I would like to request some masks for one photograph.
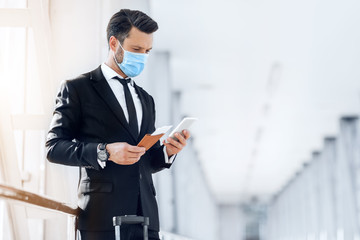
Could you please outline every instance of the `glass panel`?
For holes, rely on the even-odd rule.
[[[0,183],[3,183],[4,181],[3,177],[3,173],[4,169],[2,168],[0,168]],[[0,219],[2,215],[0,211]],[[2,160],[0,157],[0,164]],[[1,148],[0,150],[0,155],[1,153]]]
[[[34,34],[32,28],[20,28],[0,27],[0,92],[6,94],[11,114],[41,114],[43,113],[39,75]],[[44,132],[43,130],[13,130],[14,135],[19,169],[23,178],[23,183],[22,187],[27,191],[44,194],[45,179]],[[44,239],[44,220],[38,219],[36,215],[32,215],[27,220],[30,240],[37,240]],[[0,200],[0,239],[12,239],[10,230],[11,230],[9,218],[7,211],[7,204],[4,200]],[[10,1],[0,0],[0,7],[13,8],[17,8],[26,7],[26,1]]]
[[[26,8],[27,6],[27,0],[0,0],[0,8]]]
[[[45,160],[44,151],[45,153],[43,138],[44,138],[43,131],[35,130],[29,130],[25,132],[25,137],[24,160],[24,170],[30,174],[30,179],[24,182],[23,188],[28,191],[39,193],[39,189],[42,184],[42,174],[41,169],[44,168]]]
[[[7,205],[5,201],[0,199],[0,239],[7,239],[11,240],[13,239],[11,231],[12,228],[10,227],[9,216],[7,209]]]
[[[32,28],[28,28],[28,37],[27,61],[26,88],[25,112],[31,114],[43,114],[41,88],[40,84],[38,63],[36,53],[36,49],[33,30]]]
[[[25,58],[26,54],[26,28],[16,28],[4,27],[0,29],[0,84],[2,88],[1,90],[2,94],[7,94],[11,112],[13,114],[17,114],[24,113],[25,109],[24,100],[24,94],[25,88],[24,84],[25,80],[26,66]],[[14,134],[16,145],[19,169],[23,170],[23,162],[22,158],[23,154],[23,131],[15,131]]]
[[[44,230],[44,220],[40,219],[28,219],[28,226],[30,238],[30,240],[43,240]]]
[[[11,106],[11,111],[13,114],[18,113],[24,113],[24,90],[25,68],[25,46],[26,28],[13,28],[5,27],[0,29],[0,84],[5,89],[1,89],[10,96],[9,103]]]
[[[24,131],[20,130],[15,130],[14,132],[14,136],[16,147],[17,157],[19,170],[21,171],[24,169],[23,165],[23,156],[24,152],[23,148],[24,144]]]

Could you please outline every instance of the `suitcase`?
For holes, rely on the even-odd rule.
[[[149,217],[146,217],[134,215],[126,215],[124,216],[114,216],[113,219],[113,225],[115,228],[115,239],[117,240],[121,240],[120,235],[120,228],[122,224],[142,224],[143,226],[143,230],[144,240],[148,240],[148,231],[149,221]]]

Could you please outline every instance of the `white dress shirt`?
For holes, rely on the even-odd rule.
[[[126,103],[123,85],[116,79],[112,79],[115,77],[124,78],[117,73],[112,69],[104,63],[101,66],[101,70],[110,87],[123,110],[126,120],[129,121],[129,116]],[[129,89],[132,96],[136,111],[137,118],[138,122],[138,129],[140,133],[142,119],[143,115],[142,107],[140,99],[134,87],[134,82],[132,78],[128,85]],[[163,149],[166,163],[172,163],[175,157],[175,155],[169,159],[166,149],[165,145]],[[99,165],[103,168],[106,166],[106,162],[98,160]]]

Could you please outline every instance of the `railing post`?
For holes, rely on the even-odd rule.
[[[75,225],[76,217],[74,216],[68,215],[67,220],[67,232],[68,234],[67,239],[70,240],[76,240],[76,229]]]

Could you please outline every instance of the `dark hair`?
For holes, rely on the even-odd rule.
[[[141,31],[149,34],[154,32],[158,29],[158,25],[154,20],[144,13],[140,11],[136,10],[125,9],[121,9],[121,10],[113,15],[110,20],[107,27],[107,40],[109,44],[110,37],[113,36],[117,38],[120,42],[122,44],[125,39],[128,35],[132,27],[135,27]]]

